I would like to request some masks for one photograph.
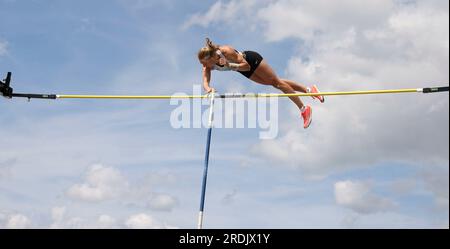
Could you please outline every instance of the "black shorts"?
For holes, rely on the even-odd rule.
[[[250,71],[244,71],[246,72],[240,71],[238,72],[240,73],[246,77],[249,78],[251,77],[258,67],[263,60],[263,58],[259,53],[252,51],[244,51],[242,53],[244,57],[244,58],[250,66],[251,67]]]

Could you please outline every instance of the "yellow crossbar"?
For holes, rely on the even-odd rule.
[[[384,94],[412,93],[422,92],[424,90],[415,88],[413,89],[407,89],[385,90],[354,91],[336,92],[307,93],[283,94],[228,94],[217,96],[220,98],[274,98],[289,97],[320,96],[331,96],[354,95]],[[156,96],[134,95],[69,95],[55,95],[59,99],[138,99],[200,99],[209,98],[209,95],[176,95],[170,96],[166,95]]]

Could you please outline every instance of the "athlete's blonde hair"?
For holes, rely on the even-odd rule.
[[[208,38],[206,38],[206,46],[200,49],[200,50],[198,53],[198,59],[200,60],[207,59],[213,56],[219,48],[219,46],[215,44]]]

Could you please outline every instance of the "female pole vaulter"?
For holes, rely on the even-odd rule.
[[[205,47],[201,48],[198,54],[198,58],[203,67],[203,87],[207,93],[211,93],[214,89],[210,87],[211,73],[212,70],[225,71],[236,71],[253,81],[260,84],[272,86],[280,90],[286,94],[290,94],[298,92],[307,93],[320,93],[317,86],[307,87],[287,79],[280,79],[268,63],[259,53],[252,51],[248,51],[240,52],[230,46],[220,46],[215,44],[207,37]],[[303,125],[306,130],[312,122],[312,107],[304,105],[299,97],[289,97],[297,106],[300,110],[303,121]],[[318,100],[323,103],[325,100],[323,96],[314,96],[313,98]]]

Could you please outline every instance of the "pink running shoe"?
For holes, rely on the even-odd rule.
[[[315,85],[314,85],[310,88],[311,90],[310,94],[311,93],[320,93],[320,92],[317,86]],[[322,103],[326,102],[325,101],[325,100],[324,96],[312,96],[313,99],[317,99]]]
[[[310,125],[312,121],[312,108],[310,106],[306,106],[305,110],[301,113],[302,118],[303,116],[304,124],[304,129],[307,129]]]

